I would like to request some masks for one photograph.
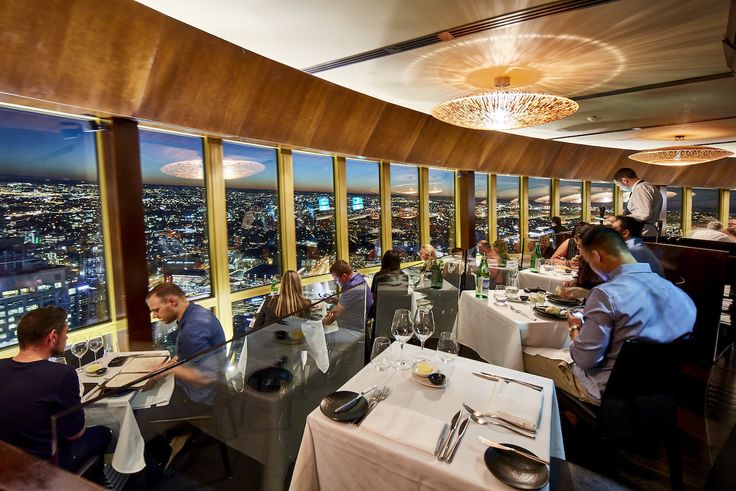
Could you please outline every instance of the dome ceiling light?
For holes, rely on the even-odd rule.
[[[651,150],[647,150],[629,155],[629,159],[653,165],[672,166],[684,166],[700,164],[709,162],[732,156],[733,152],[713,147],[701,146],[679,146],[665,147]],[[684,141],[684,136],[679,135],[675,136],[675,141]]]
[[[200,180],[204,179],[204,170],[202,160],[193,160],[180,161],[167,164],[160,169],[162,173],[176,177],[187,179],[195,179]],[[228,180],[246,177],[262,172],[266,167],[262,164],[254,161],[238,160],[223,160],[222,166],[224,179]]]

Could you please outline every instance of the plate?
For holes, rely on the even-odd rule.
[[[484,454],[484,461],[487,467],[496,478],[508,485],[518,489],[538,489],[543,487],[549,482],[549,470],[546,465],[527,459],[512,452],[488,447]],[[537,456],[525,448],[508,443],[502,443],[504,445],[532,455]]]
[[[541,308],[535,305],[534,309],[535,313],[544,317],[557,320],[567,320],[567,315],[563,315],[562,312],[558,315],[553,314],[549,313],[546,312],[543,307]]]
[[[447,377],[445,378],[445,382],[441,385],[435,385],[430,382],[428,378],[415,374],[412,370],[412,380],[421,385],[427,387],[435,389],[444,389],[447,385]]]
[[[359,400],[357,404],[348,410],[337,414],[333,412],[359,394],[351,391],[338,391],[325,396],[320,403],[320,408],[323,414],[334,421],[340,421],[347,422],[352,421],[364,415],[368,408],[368,401],[363,397]]]
[[[549,294],[545,297],[551,302],[567,306],[576,306],[581,305],[581,300],[574,298],[565,298],[555,294]]]

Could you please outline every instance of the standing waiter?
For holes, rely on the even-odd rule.
[[[625,215],[629,215],[634,218],[644,223],[642,234],[643,237],[657,237],[657,230],[655,224],[659,217],[663,203],[663,199],[661,194],[657,188],[651,184],[638,178],[636,172],[630,168],[620,168],[616,172],[613,177],[616,184],[620,186],[623,190],[631,193],[625,208]]]

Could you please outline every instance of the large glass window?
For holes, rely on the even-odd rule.
[[[455,247],[455,193],[454,172],[437,169],[429,169],[428,178],[430,243],[436,248],[438,255],[449,254],[451,248]]]
[[[496,180],[497,212],[497,231],[498,239],[506,240],[509,245],[509,250],[513,252],[520,252],[520,207],[519,202],[520,180],[519,176],[509,176],[499,175]]]
[[[706,227],[710,221],[720,221],[719,212],[720,193],[718,189],[694,188],[692,200],[692,229]]]
[[[95,135],[89,121],[0,108],[0,245],[0,348],[16,344],[17,325],[24,314],[39,307],[56,306],[67,309],[69,326],[72,330],[109,319],[102,228],[102,218],[97,169]]]
[[[590,215],[592,218],[592,223],[597,223],[602,222],[602,220],[613,215],[614,201],[614,183],[604,182],[593,182],[591,185],[591,210]]]
[[[560,202],[560,217],[563,223],[568,229],[572,229],[575,225],[582,220],[582,187],[583,185],[581,181],[561,180],[559,188]]]
[[[678,236],[681,234],[682,216],[682,188],[678,187],[668,187],[667,190],[666,224],[664,232],[669,236],[674,235]]]
[[[419,179],[417,167],[398,164],[391,164],[390,169],[391,193],[391,202],[393,249],[399,251],[402,255],[402,259],[406,261],[417,260],[420,246],[419,197]]]
[[[349,253],[351,266],[359,268],[380,264],[382,252],[381,243],[381,219],[379,162],[350,159],[346,159],[346,179]]]
[[[140,130],[140,144],[143,184],[143,199],[150,287],[164,281],[172,281],[181,287],[189,297],[201,298],[211,294],[209,267],[206,194],[203,163],[203,140],[197,137],[154,131]]]
[[[729,221],[732,220],[736,220],[736,190],[730,190],[729,199]]]
[[[488,215],[489,211],[488,196],[488,174],[475,172],[475,240],[476,244],[480,240],[487,240],[489,235],[488,224]]]
[[[331,265],[336,258],[335,249],[336,223],[335,219],[333,159],[331,156],[301,152],[293,152],[293,164],[295,207],[297,267],[304,277],[328,273]]]
[[[551,226],[550,214],[551,210],[550,202],[551,200],[550,188],[551,180],[547,178],[528,178],[528,209],[529,223],[528,227],[530,237],[535,237],[546,232]]]
[[[274,275],[280,274],[279,236],[278,181],[276,149],[224,141],[223,146],[223,170],[226,186],[226,210],[228,233],[228,259],[231,289],[235,291],[264,285],[270,283]]]

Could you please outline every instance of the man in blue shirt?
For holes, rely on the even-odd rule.
[[[639,263],[647,263],[650,265],[652,272],[664,277],[664,270],[659,260],[641,238],[641,234],[644,226],[644,223],[630,216],[616,216],[612,224],[612,228],[618,232],[624,240],[630,252]]]
[[[337,321],[339,327],[358,331],[364,331],[367,315],[373,303],[373,299],[364,277],[359,272],[354,272],[349,264],[343,260],[338,260],[329,268],[333,278],[340,286],[342,291],[337,304],[323,320],[325,326]]]
[[[94,455],[103,455],[112,438],[111,430],[103,426],[86,428],[84,411],[80,404],[80,383],[74,368],[49,361],[49,357],[63,355],[68,333],[67,314],[62,308],[46,307],[34,310],[25,315],[19,323],[17,333],[19,352],[15,357],[0,360],[0,439],[42,459],[49,460],[52,456],[52,436],[51,417],[66,412],[64,416],[57,418],[58,451],[56,459],[60,467],[73,472]],[[96,469],[98,479],[102,477],[102,458]]]
[[[612,369],[625,340],[635,338],[664,343],[672,342],[692,330],[696,315],[696,308],[692,300],[679,288],[653,272],[648,264],[637,262],[618,233],[606,226],[595,226],[582,236],[582,256],[605,282],[591,290],[585,305],[583,320],[570,315],[568,321],[571,342],[570,354],[574,363],[570,364],[538,355],[524,355],[525,371],[553,379],[558,387],[585,402],[599,404]]]

